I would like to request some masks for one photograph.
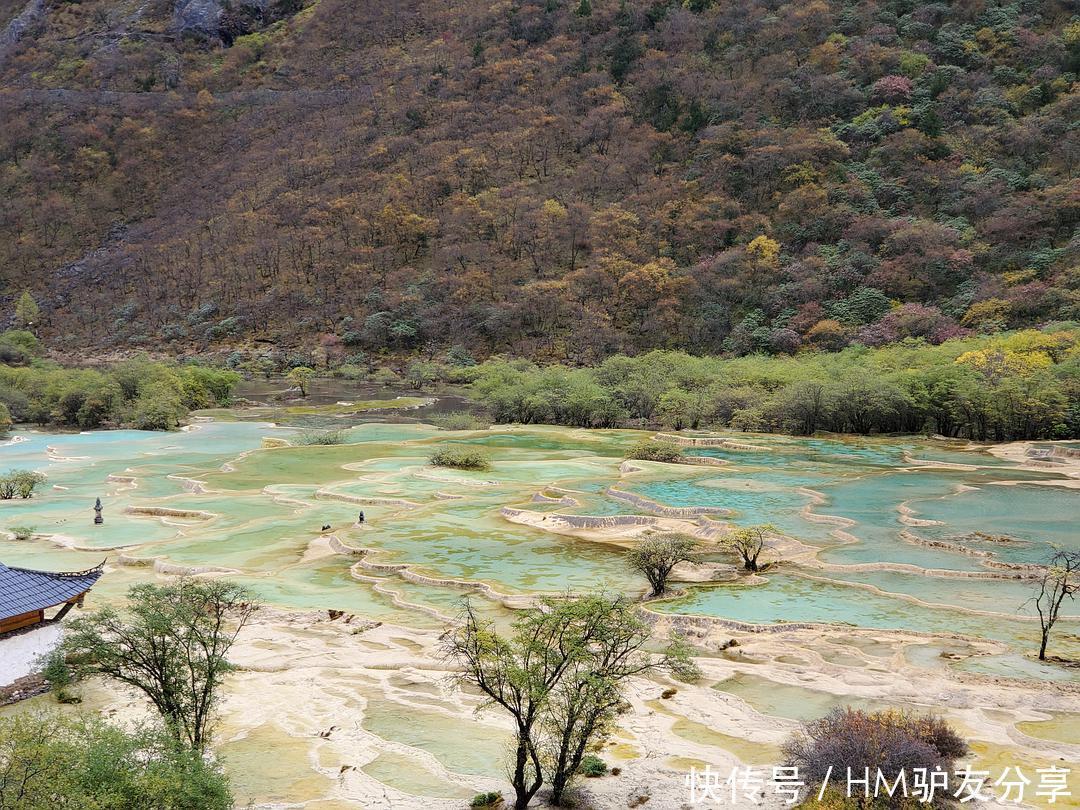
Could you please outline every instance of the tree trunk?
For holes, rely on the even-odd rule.
[[[563,793],[567,785],[568,778],[562,773],[557,773],[552,780],[552,790],[551,803],[557,807],[562,805],[562,801]]]
[[[1041,637],[1041,643],[1038,657],[1040,661],[1045,660],[1049,634],[1049,628],[1044,628]]]
[[[527,754],[524,741],[519,741],[516,751],[516,756],[515,767],[513,777],[513,786],[515,790],[516,797],[515,804],[515,810],[525,810],[528,806],[531,797],[528,792],[525,775],[525,770],[527,758]]]
[[[658,574],[649,575],[650,584],[652,589],[650,596],[654,597],[659,596],[663,589],[663,584]]]
[[[530,786],[526,774],[530,753],[527,738],[519,738],[515,753],[515,765],[512,782],[515,792],[515,801],[514,806],[515,810],[526,810],[532,798],[542,785],[542,778],[538,775]]]

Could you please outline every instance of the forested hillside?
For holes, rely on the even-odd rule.
[[[579,364],[656,347],[745,354],[948,337],[1080,318],[1080,93],[1080,18],[1068,0],[925,2],[910,0],[495,0],[223,0],[0,0],[0,271],[8,300],[29,287],[43,308],[42,334],[53,347],[192,351],[323,349],[329,357],[427,354],[461,343],[479,359],[496,352]]]

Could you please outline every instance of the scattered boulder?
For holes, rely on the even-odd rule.
[[[0,688],[0,706],[6,706],[37,695],[43,694],[49,690],[49,683],[39,674],[31,674],[18,679],[11,684]]]

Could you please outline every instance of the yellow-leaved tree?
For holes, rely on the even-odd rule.
[[[774,265],[778,262],[781,245],[779,242],[763,234],[754,238],[747,246],[747,253],[763,264]]]

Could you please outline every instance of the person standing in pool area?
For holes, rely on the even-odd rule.
[[[365,523],[365,516],[364,511],[360,510],[357,520],[357,525],[361,525]]]

